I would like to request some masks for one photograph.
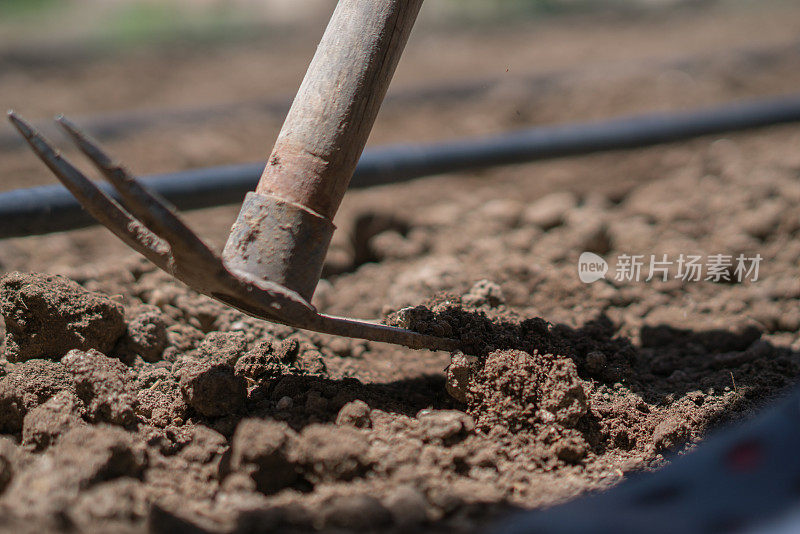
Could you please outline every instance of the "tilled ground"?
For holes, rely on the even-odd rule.
[[[353,193],[337,218],[338,232],[314,303],[325,312],[365,317],[385,316],[388,322],[462,339],[466,350],[457,354],[429,353],[306,333],[256,320],[198,295],[119,248],[100,230],[3,243],[0,305],[6,332],[0,376],[0,505],[8,529],[27,530],[258,532],[268,530],[473,530],[514,509],[545,506],[615,484],[632,472],[658,468],[673,454],[690,449],[713,427],[742,419],[793,384],[800,371],[800,212],[800,129],[788,126],[623,154],[608,154],[499,170],[477,176],[444,177]],[[500,116],[499,128],[563,115],[605,96],[600,114],[624,113],[642,107],[790,91],[797,85],[797,51],[788,46],[767,66],[724,57],[707,69],[654,74],[640,68],[614,79],[584,79],[573,91],[551,90],[532,105],[526,92],[507,91],[485,97],[477,117]],[[676,280],[636,282],[614,280],[619,254],[762,256],[758,280],[739,283]],[[381,136],[446,135],[454,121],[469,122],[454,109],[425,107],[390,114]],[[577,276],[577,258],[584,251],[595,252],[612,264],[606,280],[584,285]],[[224,208],[189,217],[219,244],[237,210]],[[746,23],[734,16],[727,26],[714,17],[717,43],[737,42]],[[15,154],[3,169],[21,182],[30,163]],[[790,9],[772,21],[775,37],[794,20]],[[663,41],[692,53],[692,45],[668,32]],[[241,158],[237,151],[202,141],[199,147]],[[549,39],[561,43],[574,29],[564,28]],[[142,167],[162,156],[149,157],[141,140]]]

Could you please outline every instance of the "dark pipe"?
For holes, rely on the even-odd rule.
[[[401,182],[424,176],[605,151],[644,147],[702,136],[800,121],[800,94],[724,105],[709,109],[675,113],[658,113],[585,123],[540,127],[500,135],[425,145],[399,145],[365,151],[350,184],[351,189]],[[18,237],[81,228],[95,223],[62,186],[44,186],[0,193],[0,238]],[[263,169],[263,162],[201,169],[145,177],[146,183],[182,210],[188,210],[241,202],[246,192],[253,189]],[[110,192],[110,185],[102,184]]]
[[[86,131],[102,141],[123,138],[141,131],[166,125],[173,126],[178,125],[189,126],[244,113],[257,113],[277,117],[285,115],[291,103],[292,95],[280,97],[223,103],[200,107],[169,109],[149,109],[129,111],[118,111],[72,118]],[[601,72],[606,76],[617,68],[612,64],[591,69],[571,70],[560,70],[499,78],[476,79],[389,91],[382,107],[416,105],[424,103],[450,102],[484,96],[503,84],[526,87],[531,95],[541,94],[545,89],[554,89],[568,83],[574,83],[584,76],[591,77],[593,72]],[[764,66],[788,57],[794,57],[800,50],[800,42],[794,42],[787,45],[745,48],[679,58],[655,63],[651,61],[644,63],[648,69],[655,69],[660,72],[675,69],[690,73],[701,71],[716,63],[733,60],[741,68],[749,68],[753,65]],[[5,129],[0,124],[0,150],[17,149],[26,144],[12,127]],[[46,135],[53,136],[62,134],[50,121],[39,120],[33,124]],[[621,72],[629,72],[623,68]]]

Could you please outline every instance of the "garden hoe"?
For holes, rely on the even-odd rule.
[[[458,342],[372,322],[319,314],[310,303],[334,229],[332,221],[361,154],[423,0],[340,0],[289,112],[256,190],[248,194],[220,257],[177,217],[175,209],[132,177],[127,170],[109,158],[96,144],[64,117],[55,119],[118,192],[119,202],[102,191],[56,151],[38,132],[11,111],[9,118],[39,156],[94,218],[150,261],[194,289],[256,317],[302,329],[434,350],[454,350]]]

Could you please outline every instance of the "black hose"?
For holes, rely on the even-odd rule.
[[[800,94],[724,105],[708,109],[674,113],[658,113],[585,123],[540,127],[489,137],[483,137],[425,145],[398,145],[364,151],[350,185],[352,189],[401,182],[424,176],[606,151],[637,148],[709,135],[800,121]],[[53,185],[0,193],[0,238],[19,237],[81,228],[95,223],[62,186]],[[254,189],[263,168],[263,162],[200,169],[144,177],[144,182],[183,211],[241,202],[246,192]],[[107,192],[113,191],[108,184],[101,184]]]
[[[86,131],[102,141],[123,138],[145,130],[166,126],[189,126],[241,114],[262,114],[274,117],[284,116],[291,105],[292,95],[225,103],[187,108],[129,110],[70,117]],[[495,78],[465,80],[430,86],[391,90],[383,103],[382,108],[456,101],[481,97],[506,84],[516,87],[524,87],[526,92],[532,95],[539,95],[546,90],[581,81],[583,77],[590,77],[595,73],[601,73],[605,77],[616,71],[616,76],[630,72],[630,64],[611,64],[573,70],[560,70]],[[800,50],[800,42],[793,42],[787,45],[745,48],[678,58],[655,63],[651,61],[641,64],[646,69],[660,72],[675,69],[690,73],[703,71],[718,63],[733,60],[739,69],[752,69],[752,65],[764,66],[788,57],[795,57]],[[0,126],[0,150],[18,149],[26,143],[13,128]],[[48,120],[36,120],[34,126],[48,136],[57,136],[62,133]]]
[[[258,100],[224,103],[204,107],[167,109],[151,109],[113,112],[74,118],[75,122],[94,137],[105,141],[127,137],[140,131],[165,126],[188,126],[244,114],[262,114],[274,117],[284,116],[289,110],[292,100],[291,95]],[[463,82],[395,91],[389,94],[382,107],[427,104],[471,98],[488,93],[491,89],[509,80],[481,79]],[[553,84],[567,73],[551,72],[545,74],[521,78],[519,83],[525,83],[533,92],[548,84]],[[5,130],[0,129],[0,151],[24,147],[25,142],[12,127]],[[60,136],[62,132],[53,125],[52,121],[36,120],[35,127],[49,137]]]

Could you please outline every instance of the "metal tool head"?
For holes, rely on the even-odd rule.
[[[118,192],[119,202],[107,194],[78,170],[29,124],[13,112],[9,112],[9,119],[39,157],[91,215],[128,245],[160,268],[195,290],[232,306],[252,316],[298,328],[331,334],[397,344],[417,349],[456,350],[460,344],[455,340],[436,337],[372,322],[320,314],[304,296],[280,284],[256,278],[216,254],[182,221],[168,202],[136,180],[127,170],[108,156],[84,133],[63,116],[55,120]]]

